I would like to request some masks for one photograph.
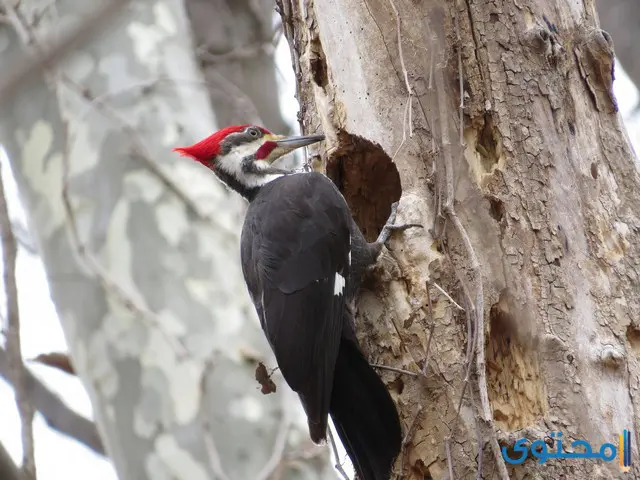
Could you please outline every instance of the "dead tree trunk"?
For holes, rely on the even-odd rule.
[[[612,93],[613,53],[609,39],[599,28],[593,2],[471,1],[354,0],[298,1],[282,0],[279,4],[297,73],[304,131],[322,130],[327,134],[326,171],[344,193],[360,226],[372,239],[385,220],[392,202],[400,199],[400,220],[422,222],[427,228],[398,237],[363,291],[359,306],[359,336],[371,362],[423,373],[417,376],[383,372],[400,411],[409,443],[395,468],[398,478],[496,478],[618,478],[618,461],[554,459],[541,466],[531,454],[523,465],[513,466],[503,461],[501,446],[511,447],[519,437],[552,442],[548,432],[561,430],[566,453],[574,440],[588,440],[596,452],[605,441],[618,445],[618,434],[629,428],[636,445],[640,339],[639,265],[640,261],[640,180]]]

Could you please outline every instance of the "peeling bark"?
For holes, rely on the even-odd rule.
[[[297,401],[287,390],[264,397],[253,376],[258,361],[275,365],[249,301],[240,271],[238,245],[244,205],[201,167],[171,154],[170,148],[194,141],[214,130],[214,116],[193,55],[192,40],[182,1],[164,0],[151,3],[134,0],[99,37],[81,47],[46,77],[31,78],[32,84],[4,108],[0,126],[0,140],[7,151],[44,262],[52,294],[78,374],[88,390],[105,446],[121,479],[245,479],[266,476],[275,468],[288,478],[315,479],[332,477],[327,449],[311,447]],[[29,39],[30,47],[46,42],[84,16],[77,2],[62,0],[46,10]],[[25,52],[15,31],[4,23],[0,27],[0,53],[6,66]],[[22,13],[33,12],[39,1],[22,1]]]
[[[365,286],[359,302],[358,335],[371,362],[417,372],[429,361],[425,378],[381,371],[396,401],[410,441],[395,469],[398,478],[550,478],[619,478],[618,461],[550,460],[541,467],[532,456],[520,467],[503,462],[500,446],[512,447],[516,439],[549,440],[549,431],[562,431],[566,450],[577,438],[591,442],[596,450],[605,442],[617,443],[623,428],[632,430],[633,456],[637,455],[639,352],[640,177],[612,95],[613,51],[609,37],[598,28],[593,2],[481,1],[339,0],[293,2],[281,0],[280,7],[296,70],[304,131],[324,131],[328,138],[323,158],[328,174],[344,192],[358,222],[372,238],[378,231],[391,203],[400,195],[399,221],[420,222],[431,228],[407,231],[396,239]],[[640,475],[640,466],[632,465],[632,475]]]

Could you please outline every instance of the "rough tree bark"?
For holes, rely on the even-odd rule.
[[[500,445],[511,446],[518,437],[551,441],[549,431],[562,431],[567,452],[575,439],[586,439],[597,449],[605,442],[618,443],[618,434],[629,428],[637,447],[640,328],[639,275],[640,253],[640,178],[611,92],[613,57],[608,36],[599,29],[593,2],[549,1],[363,0],[279,1],[296,69],[304,131],[324,131],[328,139],[323,157],[328,174],[342,190],[362,228],[372,239],[384,222],[392,202],[400,198],[399,215],[403,221],[421,221],[427,229],[409,231],[392,243],[392,248],[366,286],[359,303],[358,333],[371,362],[426,374],[414,376],[388,371],[382,373],[397,403],[409,442],[395,468],[398,478],[572,478],[619,478],[618,461],[550,460],[542,467],[531,457],[521,466],[509,466],[502,460]]]
[[[284,388],[274,395],[263,396],[253,376],[258,359],[274,365],[246,292],[238,262],[239,230],[244,204],[196,165],[171,154],[172,146],[187,144],[210,133],[216,124],[195,59],[183,1],[165,0],[155,2],[131,1],[116,21],[45,77],[30,78],[30,88],[2,106],[0,141],[6,149],[46,268],[51,290],[77,372],[88,389],[108,454],[113,460],[120,479],[232,479],[265,478],[276,468],[289,478],[317,479],[331,477],[326,448],[310,448],[305,423],[296,417],[297,400]],[[14,26],[0,24],[0,51],[4,66],[24,55],[23,42],[35,53],[74,28],[86,13],[76,1],[64,0],[50,3],[24,0],[7,16]]]

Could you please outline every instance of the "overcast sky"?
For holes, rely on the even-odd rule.
[[[18,257],[17,276],[22,327],[23,353],[26,359],[34,358],[37,354],[58,351],[66,351],[65,341],[50,298],[42,265],[38,258],[21,251]],[[36,457],[39,480],[79,479],[104,480],[116,480],[115,472],[109,463],[81,445],[58,434],[48,428],[40,415],[36,414],[34,424]],[[28,367],[73,408],[85,416],[92,417],[91,406],[85,390],[76,378],[46,367],[30,362]],[[20,463],[21,451],[19,419],[13,397],[13,391],[0,379],[0,440],[15,460]],[[297,127],[296,116],[298,107],[294,97],[295,87],[290,54],[284,39],[277,48],[277,60],[280,72],[282,108],[285,120]],[[620,68],[618,68],[615,89],[622,115],[626,118],[638,103],[638,92]],[[6,187],[12,217],[24,219],[24,213],[20,207],[15,184],[12,179]],[[628,123],[630,137],[637,153],[640,142],[640,114]],[[7,160],[0,149],[0,158],[3,179],[9,180]]]

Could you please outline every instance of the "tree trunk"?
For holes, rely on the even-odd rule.
[[[326,171],[344,193],[360,226],[372,239],[383,224],[393,201],[400,199],[399,220],[424,223],[426,229],[399,234],[360,295],[358,335],[371,362],[422,373],[417,376],[381,371],[395,398],[409,443],[395,467],[399,479],[435,478],[619,478],[618,461],[549,459],[542,467],[531,454],[522,466],[504,462],[501,445],[517,459],[511,448],[520,437],[554,443],[549,431],[561,431],[565,453],[576,439],[590,441],[595,452],[606,441],[618,446],[618,435],[629,428],[635,456],[640,340],[639,267],[640,185],[638,172],[612,96],[613,53],[608,36],[598,29],[594,4],[556,0],[548,2],[365,0],[283,1],[279,4],[296,68],[304,131],[323,130],[327,136]]]
[[[297,417],[298,402],[285,387],[273,395],[263,396],[254,378],[257,361],[275,365],[254,313],[240,273],[238,243],[244,204],[197,165],[170,153],[171,148],[204,137],[214,129],[213,114],[193,56],[192,41],[182,1],[153,2],[134,1],[92,41],[85,44],[47,77],[30,78],[30,89],[2,107],[0,142],[5,146],[42,255],[51,289],[77,372],[88,389],[105,444],[121,479],[231,479],[266,478],[275,469],[290,478],[317,479],[331,477],[326,448],[311,449],[305,421]],[[35,31],[28,22],[17,29],[36,52],[65,34],[84,16],[76,1],[64,0],[45,11]],[[3,66],[23,55],[17,34],[6,25],[1,25]],[[38,2],[22,1],[19,8],[28,21]]]
[[[219,125],[231,125],[249,123],[263,125],[272,131],[284,134],[289,130],[280,113],[278,98],[277,69],[274,59],[275,48],[274,9],[274,0],[185,0],[197,47],[196,51],[202,67],[217,120]]]

